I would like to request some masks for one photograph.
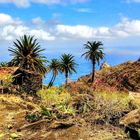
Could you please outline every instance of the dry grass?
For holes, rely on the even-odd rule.
[[[97,93],[95,94],[94,105],[95,112],[97,112],[97,114],[95,118],[96,118],[96,120],[100,122],[100,121],[106,123],[110,123],[115,125],[119,125],[119,119],[126,113],[130,111],[131,111],[129,104],[131,99],[127,94],[123,93],[114,92],[110,93],[103,92],[101,93]]]

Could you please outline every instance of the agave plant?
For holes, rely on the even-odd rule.
[[[14,66],[19,66],[21,68],[28,70],[34,71],[42,74],[43,74],[44,76],[47,71],[45,64],[47,62],[46,57],[41,55],[40,53],[45,50],[43,49],[41,49],[40,45],[37,40],[38,39],[34,39],[34,36],[29,36],[25,35],[22,37],[18,40],[18,38],[14,43],[13,41],[14,45],[14,49],[13,47],[11,47],[8,49],[11,53],[11,54],[13,57],[13,59],[12,59],[10,64]]]

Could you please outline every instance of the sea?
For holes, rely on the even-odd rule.
[[[75,59],[76,63],[78,64],[76,68],[76,71],[78,72],[71,74],[73,75],[69,75],[69,81],[77,81],[78,79],[79,78],[86,75],[90,74],[92,71],[92,67],[91,62],[86,60],[80,56],[76,56]],[[127,55],[110,54],[106,56],[105,56],[104,60],[100,61],[100,65],[97,64],[96,65],[96,70],[99,70],[100,68],[100,66],[105,60],[109,65],[113,66],[116,65],[129,61],[136,61],[138,58],[138,56],[135,56],[131,55],[133,56]],[[60,86],[64,84],[65,82],[65,78],[64,74],[59,73],[56,78],[54,82],[54,86]],[[44,85],[47,85],[51,79],[52,75],[52,73],[47,73],[45,76],[43,81]],[[51,60],[53,58],[51,53],[51,56],[48,56],[49,60]],[[56,59],[57,57],[59,58],[57,54]]]

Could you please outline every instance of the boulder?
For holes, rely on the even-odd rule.
[[[111,67],[110,66],[110,65],[106,63],[108,62],[103,62],[102,66],[101,64],[100,70],[103,69]]]
[[[130,112],[120,119],[120,124],[130,128],[136,130],[140,129],[140,109],[135,109],[137,110],[134,110]]]
[[[124,126],[125,130],[125,131],[129,136],[131,138],[136,140],[140,140],[140,109],[135,109],[137,110],[134,110],[129,113],[120,119],[120,125],[123,126]]]

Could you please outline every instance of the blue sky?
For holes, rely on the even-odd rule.
[[[13,41],[23,35],[28,34],[33,35],[38,38],[39,41],[43,48],[47,48],[45,54],[47,54],[49,58],[57,57],[62,53],[66,52],[71,53],[78,57],[80,57],[83,52],[83,44],[88,41],[93,41],[98,40],[103,42],[104,46],[105,52],[108,56],[117,57],[120,59],[115,63],[120,63],[123,61],[130,59],[136,60],[140,55],[140,0],[0,0],[0,60],[4,61],[10,59],[7,49],[13,45]],[[115,61],[115,59],[112,60]]]

